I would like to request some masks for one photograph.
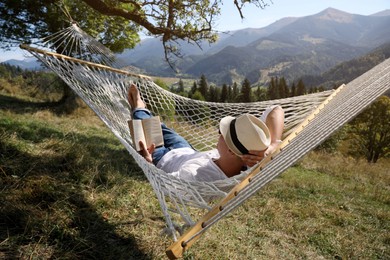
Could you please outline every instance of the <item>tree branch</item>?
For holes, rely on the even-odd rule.
[[[98,12],[104,15],[121,17],[133,22],[141,26],[151,34],[157,36],[161,36],[165,54],[165,58],[173,68],[170,56],[172,54],[180,58],[180,53],[178,39],[187,40],[200,46],[200,40],[206,40],[213,43],[216,39],[216,33],[213,28],[214,17],[219,14],[220,8],[218,7],[222,4],[222,0],[207,1],[207,2],[191,0],[184,1],[174,0],[151,0],[147,1],[123,0],[112,1],[98,0],[81,0]],[[233,0],[242,20],[244,17],[242,9],[245,4],[254,4],[258,7],[265,8],[264,0]],[[131,5],[132,9],[121,7],[121,4]],[[175,43],[170,45],[169,41]]]
[[[163,29],[155,26],[151,23],[142,15],[138,13],[134,12],[131,13],[123,9],[113,7],[108,5],[102,1],[100,0],[81,0],[83,1],[91,7],[100,13],[105,15],[112,16],[120,16],[124,18],[128,19],[142,26],[150,32],[157,35],[164,33]]]

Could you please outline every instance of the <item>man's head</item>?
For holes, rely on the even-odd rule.
[[[226,144],[230,151],[239,156],[247,153],[251,150],[256,150],[260,151],[264,150],[269,146],[271,142],[271,138],[269,130],[265,123],[256,117],[252,115],[248,114],[244,114],[236,118],[229,116],[223,118],[220,122],[220,132]]]

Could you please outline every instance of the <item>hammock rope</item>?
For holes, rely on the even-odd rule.
[[[168,249],[167,253],[170,258],[176,258],[182,255],[182,253],[192,245],[199,236],[219,220],[241,204],[250,197],[262,187],[268,183],[293,164],[300,158],[318,145],[318,142],[324,140],[359,113],[376,99],[377,93],[385,93],[390,87],[390,59],[381,64],[345,86],[340,87],[334,98],[329,99],[325,101],[323,106],[315,112],[315,116],[311,117],[307,125],[303,124],[302,131],[298,133],[293,137],[288,137],[280,147],[283,147],[282,152],[276,150],[271,162],[266,162],[265,167],[258,166],[259,169],[252,171],[262,173],[247,178],[251,185],[247,185],[241,190],[235,188],[226,196],[231,198],[228,204],[220,203],[215,207],[190,230],[185,234]]]
[[[159,202],[166,221],[168,230],[176,241],[167,251],[168,257],[177,258],[206,230],[245,201],[261,188],[279,175],[303,156],[322,142],[344,124],[349,121],[389,88],[390,61],[387,60],[348,84],[337,89],[301,96],[269,101],[246,103],[220,103],[192,100],[175,94],[163,89],[154,83],[152,78],[124,69],[113,59],[114,55],[106,48],[80,29],[75,23],[68,28],[31,46],[21,45],[23,49],[27,50],[61,77],[91,108],[101,119],[126,148],[143,171],[151,185]],[[237,116],[245,111],[258,117],[270,105],[281,105],[285,113],[285,127],[284,138],[277,151],[250,169],[234,177],[224,180],[212,182],[190,182],[173,177],[145,161],[139,153],[134,150],[127,124],[127,120],[131,118],[130,107],[127,101],[127,89],[132,84],[136,84],[140,91],[142,98],[154,114],[159,115],[167,126],[173,128],[185,138],[197,149],[202,151],[214,149],[218,136],[218,125],[221,118],[228,115]],[[193,220],[194,216],[192,208],[204,209],[208,212],[199,220]],[[183,235],[183,227],[193,226]],[[179,239],[176,231],[182,235]]]

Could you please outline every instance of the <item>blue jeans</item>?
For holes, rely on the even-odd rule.
[[[171,129],[166,126],[166,125],[162,123],[161,125],[162,129],[164,144],[164,146],[158,147],[155,150],[152,155],[153,163],[155,166],[165,154],[174,149],[187,147],[192,148],[192,146],[181,136]],[[144,119],[149,118],[153,116],[151,112],[149,110],[140,108],[139,109],[135,109],[133,112],[133,119]]]

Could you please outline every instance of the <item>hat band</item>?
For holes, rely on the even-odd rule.
[[[248,150],[245,147],[238,139],[235,126],[236,119],[233,119],[230,124],[230,135],[233,143],[238,150],[243,154],[248,154]]]

